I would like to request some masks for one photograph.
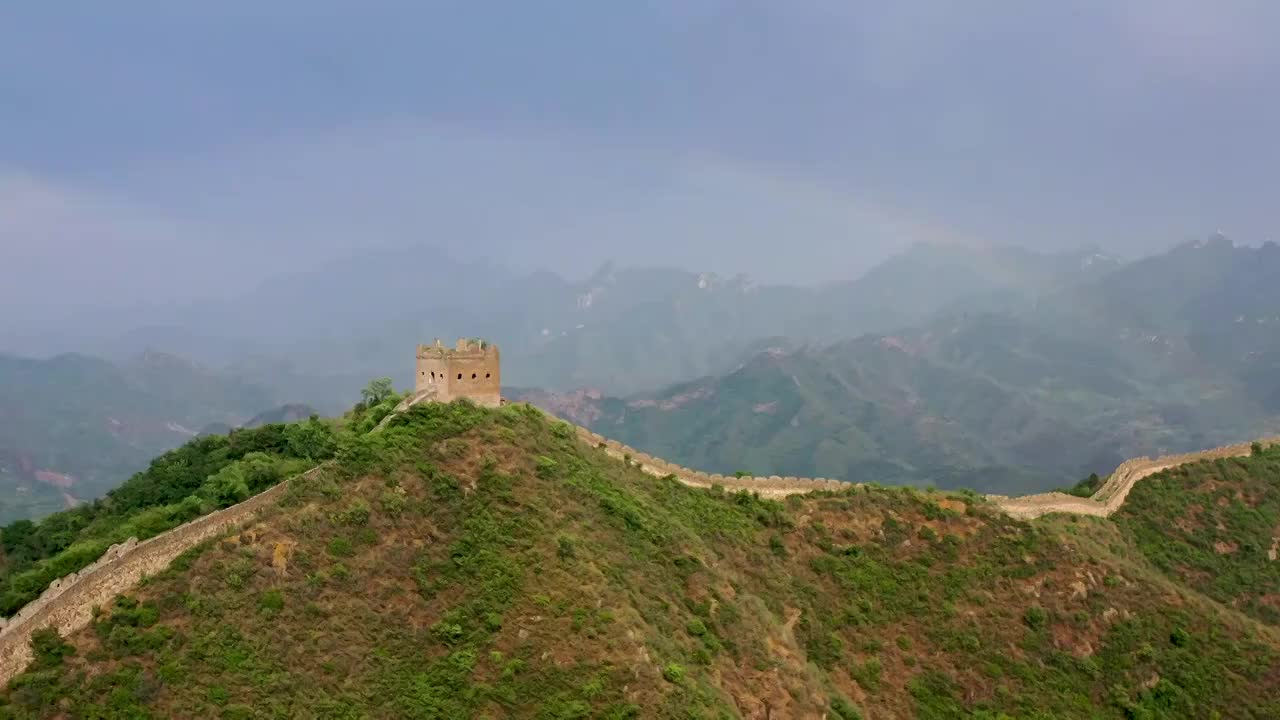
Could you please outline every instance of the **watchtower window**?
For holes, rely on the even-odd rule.
[[[461,380],[463,376],[461,375],[463,374],[459,373],[457,375],[457,379],[460,380]]]
[[[477,374],[472,372],[471,379],[475,380],[477,378]]]
[[[486,373],[485,376],[486,379],[488,379],[491,377],[491,373]]]

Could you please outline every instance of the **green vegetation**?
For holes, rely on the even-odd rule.
[[[50,582],[95,562],[110,546],[134,537],[142,541],[217,509],[232,506],[339,453],[389,414],[402,397],[377,380],[365,395],[376,404],[361,403],[337,423],[311,418],[303,422],[268,425],[197,438],[155,459],[149,466],[97,501],[51,515],[38,522],[18,520],[0,529],[0,615],[9,616],[43,592]]]
[[[1280,506],[1280,447],[1262,448],[1259,444],[1250,456],[1201,462],[1168,470],[1137,483],[1113,519],[1130,533],[1134,543],[1156,567],[1181,582],[1272,625],[1280,625]]]
[[[1088,477],[1082,480],[1069,488],[1064,488],[1058,490],[1061,492],[1083,498],[1091,498],[1101,487],[1106,481],[1095,473],[1091,473]]]
[[[975,495],[864,487],[775,501],[654,478],[579,443],[570,428],[522,405],[487,411],[463,402],[420,406],[391,419],[380,433],[340,435],[334,463],[292,483],[278,504],[237,535],[205,544],[100,613],[91,627],[66,639],[37,637],[37,663],[0,695],[0,717],[65,716],[160,717],[324,716],[331,717],[719,718],[772,713],[774,717],[1073,718],[1275,717],[1280,714],[1277,631],[1204,599],[1189,602],[1107,521],[1023,523],[997,513]]]

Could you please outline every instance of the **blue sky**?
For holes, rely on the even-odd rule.
[[[1244,243],[1272,238],[1276,224],[1280,48],[1273,40],[1280,4],[1181,0],[863,3],[846,0],[611,2],[135,2],[12,2],[0,14],[0,302],[61,305],[207,296],[236,292],[275,273],[384,245],[433,244],[450,251],[581,276],[606,259],[752,274],[766,281],[824,281],[849,277],[915,240],[1012,243],[1049,249],[1094,242],[1131,256],[1221,229]]]

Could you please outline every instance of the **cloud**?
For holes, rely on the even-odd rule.
[[[156,303],[235,293],[274,274],[305,270],[333,258],[386,246],[431,245],[458,257],[495,259],[523,269],[545,268],[570,276],[582,276],[608,259],[628,264],[659,264],[725,272],[743,271],[765,281],[804,282],[852,277],[894,249],[915,241],[943,241],[953,234],[871,197],[709,154],[690,154],[543,137],[512,137],[400,125],[315,133],[131,167],[102,182],[75,183],[10,171],[0,175],[0,239],[10,260],[0,272],[4,298],[65,308]]]
[[[0,301],[10,307],[73,307],[107,304],[126,304],[166,294],[187,295],[194,289],[210,289],[213,285],[200,268],[220,267],[217,239],[208,229],[156,211],[151,207],[131,205],[98,190],[83,188],[17,171],[0,169],[0,244],[5,262],[0,264]]]
[[[1222,80],[1223,73],[1241,72],[1276,66],[1277,55],[1274,40],[1274,29],[1280,19],[1280,6],[1270,2],[1244,2],[1238,1],[1206,3],[1195,0],[1132,0],[1113,4],[1109,9],[1131,41],[1127,46],[1135,55],[1162,69],[1173,79],[1203,81]]]
[[[11,168],[0,187],[0,240],[14,259],[0,270],[0,295],[82,302],[233,292],[275,273],[382,244],[430,244],[579,276],[604,259],[750,272],[769,280],[819,280],[852,275],[875,258],[911,240],[960,237],[1043,248],[1099,241],[1121,252],[1146,251],[1222,225],[1244,239],[1273,232],[1280,146],[1270,141],[1280,113],[1270,88],[1279,52],[1269,38],[1280,4],[1154,0],[1016,3],[999,0],[873,4],[826,0],[705,0],[659,3],[514,4],[498,14],[480,4],[362,3],[251,3],[90,7],[71,19],[36,2],[9,14],[0,29],[0,66],[25,69],[0,77],[0,157]]]

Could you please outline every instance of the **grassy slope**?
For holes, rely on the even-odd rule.
[[[868,488],[780,503],[693,489],[646,476],[579,444],[568,429],[520,406],[488,412],[459,404],[417,408],[380,433],[344,447],[333,469],[307,482],[295,482],[282,506],[236,536],[192,551],[64,644],[44,637],[38,667],[17,679],[3,695],[0,715],[33,716],[57,708],[73,715],[212,717],[734,717],[738,716],[831,717],[1105,717],[1276,716],[1280,641],[1273,630],[1182,589],[1146,564],[1107,521],[1028,525],[994,513],[973,497]]]
[[[1280,555],[1280,449],[1273,448],[1254,456],[1201,462],[1166,471],[1137,484],[1114,519],[1130,533],[1136,546],[1157,567],[1179,581],[1269,624],[1280,625],[1280,562],[1271,555]]]

